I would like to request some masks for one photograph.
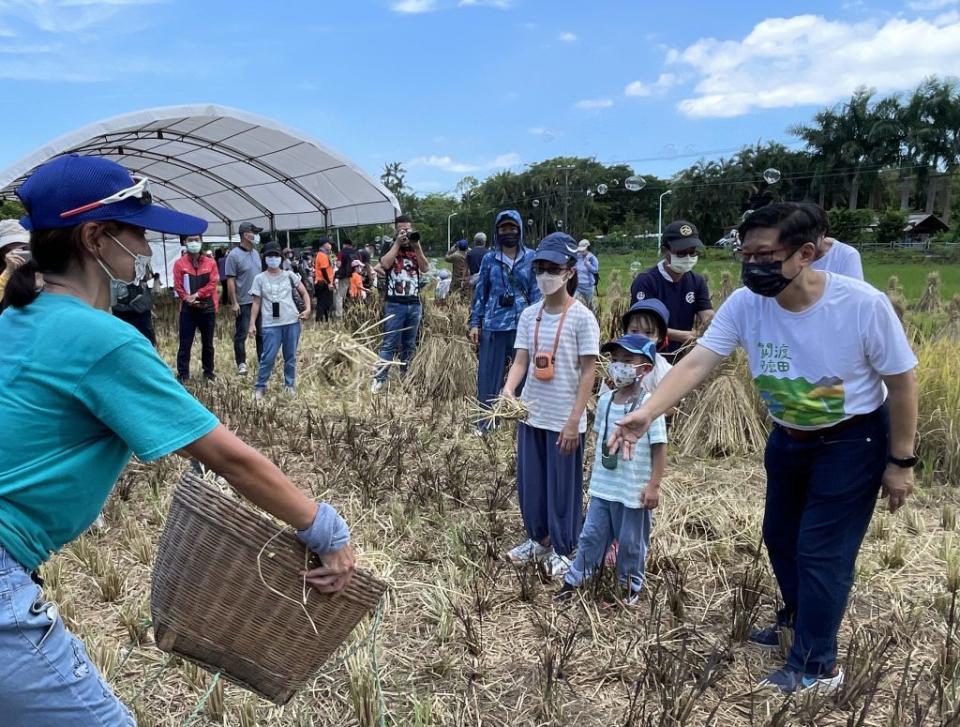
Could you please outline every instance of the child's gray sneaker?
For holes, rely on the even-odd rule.
[[[506,552],[506,559],[517,565],[524,565],[533,562],[542,562],[553,552],[552,548],[543,546],[530,539]]]

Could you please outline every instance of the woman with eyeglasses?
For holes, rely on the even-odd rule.
[[[324,566],[306,574],[307,580],[320,591],[334,592],[346,587],[355,566],[347,526],[330,504],[314,502],[293,485],[271,462],[236,437],[175,381],[171,370],[137,330],[107,313],[112,306],[127,299],[142,277],[151,252],[144,236],[147,229],[175,235],[198,235],[207,227],[203,220],[152,204],[147,180],[134,180],[124,168],[104,158],[72,155],[57,158],[36,169],[16,192],[26,208],[32,259],[15,270],[5,294],[10,307],[0,318],[0,384],[4,392],[0,421],[0,479],[0,721],[5,727],[48,726],[133,725],[131,716],[103,681],[79,640],[66,631],[55,605],[47,601],[36,581],[38,567],[93,523],[132,454],[147,462],[174,453],[199,460],[259,506],[295,527],[302,541],[322,558]]]
[[[784,604],[772,626],[752,632],[749,641],[760,648],[779,649],[781,630],[792,627],[795,638],[786,663],[760,683],[783,692],[833,692],[843,683],[843,672],[837,663],[837,636],[853,582],[856,557],[881,492],[892,513],[904,504],[912,490],[917,412],[916,358],[887,296],[863,281],[815,269],[821,225],[809,208],[796,204],[775,204],[756,210],[738,228],[742,246],[737,252],[744,285],[729,297],[694,350],[672,369],[645,404],[619,422],[608,446],[629,456],[634,444],[658,417],[706,379],[717,366],[739,346],[747,352],[751,373],[774,423],[764,455],[767,478],[763,536]]]
[[[708,287],[706,280],[694,271],[703,245],[696,227],[688,221],[678,220],[667,225],[663,232],[661,242],[662,259],[653,267],[638,274],[631,285],[631,302],[649,299],[662,300],[669,312],[670,327],[668,331],[669,342],[660,352],[668,363],[673,363],[689,351],[714,315]]]

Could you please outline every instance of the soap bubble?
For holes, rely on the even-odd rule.
[[[772,168],[767,168],[763,173],[763,178],[766,183],[771,185],[776,183],[780,181],[781,177],[781,173],[778,169]]]
[[[609,189],[607,185],[603,183],[602,183],[597,186],[597,194],[601,195],[605,195],[608,191],[608,189]]]
[[[646,184],[646,180],[640,176],[631,176],[624,181],[624,185],[627,190],[634,192],[642,190]]]
[[[539,199],[536,199],[532,200],[532,205],[535,209],[536,208],[540,206],[540,201]]]

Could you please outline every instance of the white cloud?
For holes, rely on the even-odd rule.
[[[512,4],[512,0],[460,0],[459,6],[463,7],[470,6],[485,6],[494,7],[502,9],[506,9],[510,8]]]
[[[644,97],[663,93],[668,89],[678,84],[680,81],[677,75],[672,73],[661,73],[656,82],[652,84],[648,84],[641,81],[634,81],[627,85],[624,90],[624,95],[628,97]]]
[[[643,97],[652,95],[652,90],[650,86],[640,81],[634,81],[628,84],[624,90],[624,95],[631,97]]]
[[[575,102],[575,108],[582,110],[600,110],[610,108],[614,105],[614,101],[609,98],[599,98],[595,99],[585,99]]]
[[[157,4],[163,0],[0,0],[0,20],[4,20],[7,27],[18,24],[27,27],[33,32],[38,31],[63,35],[75,35],[104,24],[119,14],[133,7]]]
[[[925,19],[890,19],[882,23],[832,21],[815,15],[801,15],[789,18],[771,18],[758,23],[744,39],[735,41],[704,38],[682,50],[672,49],[667,56],[668,64],[689,68],[699,77],[693,97],[682,100],[678,107],[684,115],[700,118],[741,116],[752,110],[832,103],[849,96],[859,86],[873,87],[883,93],[911,88],[930,75],[960,75],[960,21],[948,18],[941,23]]]
[[[521,163],[519,155],[513,152],[499,155],[491,160],[475,163],[469,163],[456,161],[448,155],[433,155],[416,157],[408,162],[407,166],[411,168],[420,167],[430,167],[453,173],[465,174],[512,167]]]
[[[437,9],[437,5],[436,0],[401,0],[392,4],[391,9],[395,12],[403,14],[418,14],[431,12]]]
[[[557,37],[561,42],[568,43],[573,43],[577,41],[577,35],[571,32],[563,32]]]

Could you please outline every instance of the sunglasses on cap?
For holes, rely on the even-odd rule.
[[[61,213],[59,218],[68,218],[108,205],[120,202],[132,198],[139,199],[140,203],[145,206],[152,203],[152,194],[149,188],[149,179],[145,177],[138,177],[134,176],[135,184],[119,191],[107,197]]]

